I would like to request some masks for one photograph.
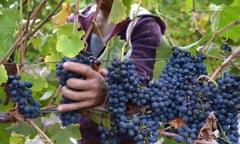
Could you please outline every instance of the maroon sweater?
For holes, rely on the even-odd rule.
[[[136,60],[134,62],[137,69],[137,73],[142,76],[147,76],[152,77],[155,60],[150,60],[155,58],[156,54],[156,49],[159,48],[161,36],[164,34],[166,27],[164,22],[158,17],[148,14],[143,15],[139,15],[138,21],[135,25],[131,35],[131,41],[132,51],[130,57]],[[97,124],[92,121],[90,115],[86,114],[81,114],[79,118],[80,128],[82,138],[79,142],[79,144],[100,144],[100,134],[97,130]],[[126,40],[126,35],[127,27],[131,21],[129,17],[127,19],[118,24],[109,36],[107,37],[106,42],[107,42],[114,36],[119,35],[121,39]],[[93,5],[89,5],[82,13],[82,15],[79,15],[78,19],[81,25],[80,29],[86,31],[90,25],[94,14],[94,11],[90,13],[89,12]],[[134,144],[134,140],[125,134],[118,134],[121,140],[121,144]],[[105,48],[101,47],[97,56],[101,55]],[[72,22],[74,17],[73,14],[69,16],[68,21]],[[88,43],[90,44],[90,39],[87,39]],[[148,60],[143,60],[147,58]],[[88,16],[81,16],[86,15]]]

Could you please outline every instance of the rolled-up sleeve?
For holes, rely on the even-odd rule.
[[[139,75],[152,77],[153,75],[153,70],[155,61],[156,53],[156,49],[160,47],[160,40],[162,35],[163,29],[162,31],[161,27],[157,21],[154,17],[145,17],[139,19],[132,32],[131,37],[132,52],[130,57],[133,58]]]

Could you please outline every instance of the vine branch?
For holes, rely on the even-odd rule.
[[[238,20],[235,20],[230,23],[224,27],[215,32],[212,36],[207,42],[203,48],[205,49],[208,48],[211,43],[215,37],[216,37],[221,33],[230,28],[236,25],[240,24],[240,19],[236,19]]]
[[[49,137],[38,127],[32,119],[26,119],[27,122],[37,130],[39,134],[43,136],[49,144],[53,144],[53,143]]]
[[[212,73],[210,78],[213,79],[214,79],[214,76],[215,78],[218,74],[219,73],[220,73],[225,66],[229,63],[231,63],[233,58],[234,58],[240,54],[240,47],[238,47],[237,50],[234,51],[221,65]]]
[[[78,16],[79,4],[79,0],[76,0],[75,3],[75,8],[74,17],[74,21],[73,32],[77,32]]]
[[[193,4],[191,12],[193,21],[194,22],[196,31],[202,36],[203,36],[203,34],[200,29],[198,25],[198,24],[196,16],[196,8],[195,4],[196,6],[196,2],[197,1],[193,0]]]
[[[61,87],[60,84],[56,91],[54,95],[48,105],[48,106],[52,106],[56,100],[58,96],[61,92]]]
[[[55,10],[52,10],[48,16],[34,29],[30,36],[33,36],[44,24],[50,20],[50,19],[55,13],[61,5],[62,4],[64,0],[60,0],[54,9]]]
[[[3,57],[0,61],[0,64],[4,64],[7,60],[10,55],[14,52],[19,44],[22,40],[26,33],[26,32],[27,31],[23,30],[20,36],[17,38],[12,46],[8,51]]]

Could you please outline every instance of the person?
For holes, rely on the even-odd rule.
[[[127,53],[128,57],[139,60],[133,62],[136,66],[136,70],[139,76],[147,76],[152,77],[156,54],[156,50],[160,45],[160,41],[165,31],[166,27],[165,22],[142,7],[136,11],[136,10],[136,5],[132,5],[132,9],[135,9],[130,11],[129,17],[117,24],[112,23],[108,23],[108,20],[114,0],[95,0],[95,2],[90,4],[82,11],[78,14],[78,20],[80,23],[80,29],[87,32],[92,22],[98,6],[101,6],[95,18],[95,23],[87,40],[87,50],[96,57],[100,57],[104,53],[105,47],[109,40],[115,36],[120,36],[121,39],[126,41],[130,38],[129,44],[131,48]],[[83,64],[71,62],[65,62],[63,65],[64,69],[84,75],[87,78],[83,80],[81,79],[71,78],[67,80],[67,84],[62,89],[63,96],[78,102],[67,104],[59,104],[57,108],[59,112],[90,108],[103,104],[107,95],[107,84],[102,74],[101,73],[105,71],[97,72],[90,67]],[[81,136],[81,140],[79,140],[79,144],[96,144],[100,143],[100,134],[97,130],[97,124],[92,121],[90,113],[81,113],[79,117]],[[121,144],[134,144],[134,140],[125,134],[120,134]],[[68,22],[74,22],[74,13],[68,16]],[[134,22],[132,30],[129,38],[130,25]],[[137,18],[133,19],[134,12],[137,13]],[[143,59],[153,59],[151,60],[145,60]]]

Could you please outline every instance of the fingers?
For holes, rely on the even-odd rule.
[[[95,77],[96,73],[92,68],[87,65],[79,63],[71,62],[65,62],[63,65],[64,69],[77,73],[81,74],[87,77],[87,78],[91,78]]]
[[[57,110],[57,111],[62,112],[71,111],[81,109],[87,108],[91,106],[92,104],[93,106],[93,102],[91,101],[80,101],[82,102],[78,102],[67,104],[62,104],[58,105]]]
[[[95,95],[92,91],[86,91],[88,90],[82,91],[77,91],[70,89],[69,88],[64,86],[62,89],[62,92],[64,96],[65,97],[74,101],[85,101],[91,99],[92,99],[96,96]]]
[[[91,85],[91,80],[84,80],[77,78],[69,78],[67,81],[67,85],[66,83],[67,87],[68,87],[75,90],[86,90],[91,88],[89,87],[93,85]]]
[[[100,69],[99,72],[103,77],[106,77],[107,73],[107,69]]]

